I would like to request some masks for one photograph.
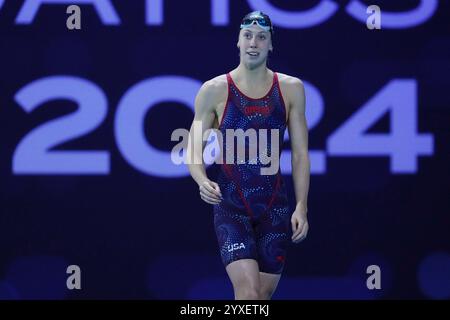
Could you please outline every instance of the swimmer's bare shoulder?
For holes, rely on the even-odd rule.
[[[295,103],[296,97],[295,99],[296,90],[297,92],[299,87],[303,87],[303,83],[302,80],[296,77],[288,75],[283,73],[277,72],[279,82],[282,95],[284,100],[284,105],[285,103],[287,113],[289,114],[290,109],[293,103]]]
[[[228,95],[228,86],[226,76],[225,74],[222,74],[204,82],[199,91],[196,98],[196,113],[208,114],[207,119],[202,119],[212,121],[212,127],[217,128],[219,124],[219,120],[222,116]]]

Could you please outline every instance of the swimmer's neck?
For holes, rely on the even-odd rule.
[[[272,77],[272,71],[264,64],[255,69],[251,69],[246,68],[243,64],[238,64],[240,65],[233,70],[232,69],[231,73],[235,81],[242,83],[250,84],[254,84],[258,85],[267,83],[268,79]]]

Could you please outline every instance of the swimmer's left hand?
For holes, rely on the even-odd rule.
[[[293,234],[291,239],[293,243],[298,243],[302,241],[306,238],[308,232],[309,226],[307,218],[307,208],[299,202],[291,218],[292,232]]]

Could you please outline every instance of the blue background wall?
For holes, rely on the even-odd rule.
[[[125,299],[203,299],[232,298],[232,290],[219,256],[213,225],[211,206],[202,202],[185,166],[176,166],[170,162],[171,132],[178,128],[190,128],[194,96],[203,81],[232,70],[240,62],[236,45],[240,19],[251,10],[262,9],[272,17],[275,27],[274,52],[267,65],[273,70],[299,77],[305,82],[312,170],[308,207],[310,230],[307,240],[289,248],[289,257],[275,299],[341,299],[450,298],[449,139],[450,7],[447,1],[277,1],[259,0],[143,1],[97,1],[98,6],[82,5],[82,29],[70,31],[66,28],[66,4],[42,4],[38,1],[0,1],[0,299],[50,298],[57,299],[102,298]],[[367,29],[365,7],[374,3],[382,8],[381,30]],[[77,264],[81,269],[82,290],[66,289],[66,267]],[[380,265],[382,290],[367,290],[368,265]],[[282,165],[292,200],[294,204],[290,166]],[[213,181],[218,168],[211,166],[207,171]],[[286,140],[284,159],[289,159],[289,144]]]

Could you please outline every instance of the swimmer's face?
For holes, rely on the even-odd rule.
[[[251,70],[262,64],[267,60],[268,51],[273,49],[271,41],[271,35],[269,31],[265,31],[257,25],[253,25],[251,26],[240,30],[239,39],[237,45],[240,49],[240,53],[241,61],[247,65]]]

